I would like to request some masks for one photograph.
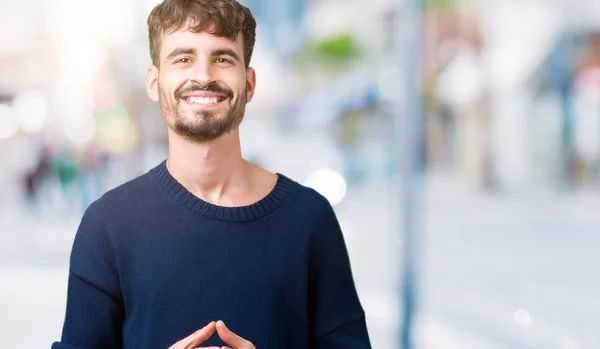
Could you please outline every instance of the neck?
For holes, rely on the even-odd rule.
[[[191,192],[206,201],[216,204],[227,202],[227,196],[234,196],[248,187],[247,173],[250,165],[242,158],[240,141],[238,128],[212,141],[200,143],[191,141],[180,136],[169,129],[169,150],[167,162],[167,167],[172,176]]]

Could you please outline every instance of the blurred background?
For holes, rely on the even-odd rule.
[[[257,70],[258,88],[241,128],[244,157],[319,190],[333,203],[342,225],[374,348],[433,349],[600,348],[600,280],[593,271],[600,262],[600,214],[600,2],[587,0],[424,0],[419,11],[411,0],[245,0],[258,22],[258,37],[252,64]],[[149,60],[146,19],[157,0],[110,0],[87,2],[72,0],[0,1],[0,337],[5,348],[43,348],[59,338],[65,311],[68,261],[71,245],[84,209],[106,191],[149,170],[167,157],[166,128],[157,105],[146,97],[143,80]]]

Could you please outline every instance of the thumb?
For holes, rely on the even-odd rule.
[[[253,348],[250,342],[241,337],[229,330],[223,321],[219,320],[216,324],[216,329],[220,338],[234,349],[238,349]]]
[[[215,331],[215,324],[216,323],[212,322],[203,328],[195,332],[171,346],[170,349],[184,349],[191,348],[195,347],[208,339],[212,336]]]

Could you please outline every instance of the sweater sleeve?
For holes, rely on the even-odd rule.
[[[111,242],[107,234],[106,224],[107,218],[101,204],[97,201],[86,210],[76,235],[71,253],[68,283],[66,312],[61,341],[53,344],[51,349],[83,349],[122,348],[122,343],[121,329],[124,318],[124,308],[117,266],[116,256]]]
[[[371,345],[366,326],[365,314],[358,296],[352,274],[348,253],[339,223],[330,204],[326,202],[323,210],[325,214],[311,241],[311,259],[309,269],[309,314],[311,321],[311,349],[370,349]]]

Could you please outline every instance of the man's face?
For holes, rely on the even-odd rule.
[[[227,38],[215,36],[206,32],[194,33],[184,29],[171,33],[163,33],[160,52],[160,68],[150,67],[146,77],[147,90],[151,99],[160,103],[163,116],[168,126],[176,133],[196,142],[207,142],[218,138],[222,135],[237,128],[243,119],[246,104],[253,98],[255,82],[255,73],[253,69],[245,67],[242,33],[233,42]]]

